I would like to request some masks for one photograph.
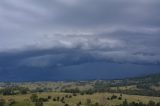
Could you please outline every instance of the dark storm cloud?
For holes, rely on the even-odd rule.
[[[14,0],[2,0],[0,3],[0,49],[1,53],[0,60],[0,69],[5,68],[7,66],[20,67],[24,66],[29,67],[59,67],[77,64],[81,64],[86,62],[105,61],[124,63],[149,64],[160,64],[160,52],[159,48],[160,42],[159,43],[160,37],[160,16],[159,12],[160,8],[160,2],[157,0],[136,0],[132,1],[124,0],[44,0],[20,0],[22,1]],[[7,54],[5,53],[10,52]]]

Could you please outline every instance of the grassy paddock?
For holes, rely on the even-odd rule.
[[[137,102],[141,101],[145,103],[148,103],[148,101],[152,100],[156,102],[160,102],[160,97],[143,96],[133,95],[129,95],[123,94],[122,96],[122,100],[114,99],[115,100],[110,100],[106,99],[109,98],[113,95],[116,95],[118,97],[121,95],[118,93],[96,93],[92,95],[83,95],[77,94],[77,96],[72,96],[72,98],[65,98],[65,103],[69,104],[71,106],[76,106],[77,103],[81,101],[81,102],[83,105],[81,106],[85,105],[87,99],[91,99],[92,103],[96,103],[97,102],[105,104],[108,106],[109,104],[109,106],[119,104],[123,102],[123,100],[127,99],[129,103],[130,102],[134,101]],[[53,92],[47,92],[45,93],[38,93],[36,94],[40,97],[47,98],[49,96],[53,97],[49,101],[44,103],[44,106],[64,106],[64,104],[60,102],[51,100],[56,97],[60,97],[61,98],[66,96],[64,95],[73,95],[69,93]],[[25,94],[27,95],[22,95],[6,96],[2,96],[1,94],[0,98],[2,98],[6,100],[7,101],[9,99],[15,99],[16,103],[14,106],[32,106],[34,105],[30,102],[30,98],[31,94]]]

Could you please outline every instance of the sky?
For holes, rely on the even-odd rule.
[[[96,73],[95,75],[88,78],[110,78],[109,75],[115,71],[122,72],[125,70],[132,70],[128,73],[139,73],[139,70],[144,73],[156,72],[160,72],[160,23],[160,0],[92,0],[1,0],[0,3],[0,73],[3,80],[12,80],[16,78],[23,80],[24,73],[30,73],[26,78],[31,79],[35,77],[35,73],[39,73],[39,77],[47,73],[51,73],[50,78],[53,73],[59,75],[52,79],[60,79],[63,75],[66,79],[74,75],[78,76],[78,73]],[[119,75],[113,75],[113,78],[117,78]],[[124,77],[130,76],[129,74]],[[68,75],[65,73],[71,73]],[[72,71],[65,71],[70,70]]]

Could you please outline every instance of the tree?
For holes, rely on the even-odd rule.
[[[15,100],[13,99],[9,99],[8,102],[8,106],[13,106],[11,105],[15,104]]]
[[[156,106],[160,106],[160,102],[159,101],[156,105]]]
[[[69,104],[65,104],[64,106],[69,106]]]
[[[37,94],[32,94],[30,98],[32,102],[34,102],[38,101],[38,97]]]
[[[156,106],[156,103],[153,101],[149,101],[148,104],[148,106]]]
[[[51,99],[53,97],[49,96],[48,95],[48,99]]]
[[[86,105],[89,106],[91,105],[91,99],[87,99],[86,101]]]
[[[123,100],[122,99],[121,95],[120,97],[118,97],[119,100]]]
[[[4,99],[0,99],[0,106],[5,106],[5,100]]]
[[[122,106],[128,106],[128,102],[126,98],[123,102]]]
[[[59,101],[60,97],[57,97],[57,101]]]
[[[139,106],[144,106],[145,104],[143,102],[139,102]]]
[[[80,106],[82,104],[80,100],[78,104],[77,102],[77,106]]]
[[[35,106],[43,106],[43,102],[39,101],[38,100],[35,104]]]
[[[112,95],[111,98],[112,99],[110,100],[117,99],[117,96],[116,95]]]
[[[99,106],[99,103],[95,102],[97,103],[93,104],[93,106]]]

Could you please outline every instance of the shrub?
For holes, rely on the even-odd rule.
[[[122,104],[122,106],[128,106],[128,102],[127,99],[125,99]]]
[[[118,97],[119,100],[122,100],[122,97]]]
[[[111,98],[112,99],[110,100],[117,99],[117,96],[116,95],[112,95]]]
[[[39,98],[39,101],[43,102],[47,102],[48,100],[48,98]]]
[[[62,97],[60,101],[63,103],[66,103],[64,101],[64,97]]]
[[[38,100],[35,104],[35,106],[43,106],[43,102],[39,101]]]
[[[81,92],[80,95],[84,95],[84,92]]]
[[[53,101],[56,101],[56,98],[53,98]]]
[[[69,98],[69,95],[65,95],[66,98]]]
[[[48,95],[48,99],[51,99],[53,97],[49,96]]]
[[[77,96],[77,94],[75,93],[73,93],[73,96]]]
[[[107,99],[108,100],[110,100],[109,96]]]
[[[72,95],[69,95],[69,98],[72,98]]]
[[[65,104],[64,106],[69,106],[69,104]]]

